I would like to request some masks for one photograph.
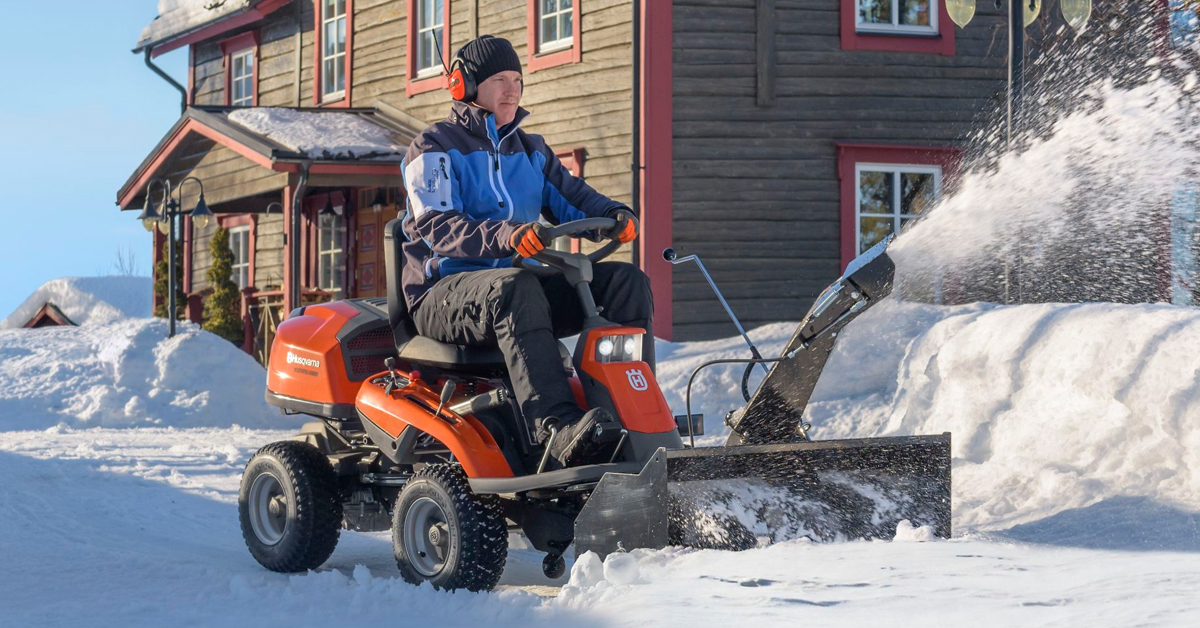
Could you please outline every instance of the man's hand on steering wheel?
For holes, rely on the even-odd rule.
[[[539,222],[531,222],[523,225],[516,230],[510,238],[510,244],[517,253],[526,258],[530,258],[536,255],[546,248],[547,240],[546,233],[549,229]]]
[[[617,223],[614,227],[603,234],[605,238],[615,239],[622,244],[632,242],[638,236],[638,227],[635,214],[627,207],[621,206],[612,209],[607,212],[607,217],[615,219]]]

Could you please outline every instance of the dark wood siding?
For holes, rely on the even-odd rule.
[[[835,141],[949,146],[961,144],[979,114],[1004,84],[1006,45],[1004,23],[991,3],[981,2],[970,28],[957,30],[957,55],[840,50],[840,0],[673,0],[673,80],[673,241],[681,254],[699,253],[733,308],[747,326],[801,318],[816,294],[840,274],[840,215]],[[736,331],[697,270],[682,267],[674,272],[674,338],[683,340],[727,336]],[[756,20],[759,5],[775,5],[774,101],[771,106],[758,106]]]

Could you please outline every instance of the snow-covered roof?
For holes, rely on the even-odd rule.
[[[362,116],[335,111],[305,111],[283,108],[256,107],[235,110],[228,114],[228,120],[251,132],[269,139],[294,151],[305,154],[314,159],[374,159],[393,158],[404,154],[411,137],[406,138],[394,131]]]
[[[167,40],[196,30],[225,18],[252,8],[264,0],[158,0],[158,16],[143,29],[135,50],[140,50]]]
[[[76,325],[105,324],[131,317],[150,317],[152,297],[152,283],[149,277],[111,276],[106,277],[72,277],[55,279],[47,282],[40,287],[0,323],[0,329],[20,328],[47,303],[53,304]]]

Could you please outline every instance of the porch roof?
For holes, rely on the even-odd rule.
[[[193,42],[204,40],[257,21],[287,4],[290,0],[158,0],[158,16],[144,28],[134,49],[135,53],[150,49],[155,57]]]
[[[133,202],[143,193],[145,186],[184,141],[197,136],[206,138],[263,168],[279,173],[299,173],[303,162],[309,162],[311,175],[369,175],[399,177],[402,154],[424,124],[398,110],[383,111],[373,108],[349,108],[345,109],[189,107],[118,191],[117,204],[123,210],[134,208]]]

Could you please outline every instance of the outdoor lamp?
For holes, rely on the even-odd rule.
[[[975,15],[976,9],[976,0],[945,0],[947,11],[952,20],[961,28],[965,28]]]
[[[326,199],[326,203],[320,211],[321,214],[334,215],[335,213],[334,207],[332,203],[332,196],[327,194]]]
[[[1028,27],[1033,23],[1040,14],[1041,0],[1030,0],[1025,12],[1024,13],[1024,26]]]
[[[384,190],[381,186],[380,188],[376,188],[375,194],[371,204],[374,213],[378,215],[382,212],[382,207],[386,201]]]
[[[138,217],[142,225],[147,232],[152,232],[155,228],[158,219],[158,215],[155,209],[150,193],[147,192],[146,200],[143,211]]]
[[[201,193],[196,207],[192,210],[190,215],[194,225],[201,229],[206,228],[211,222],[213,215],[205,202],[203,193]]]
[[[1078,33],[1084,29],[1090,17],[1092,10],[1092,0],[1061,0],[1060,4],[1062,16],[1073,29]]]
[[[158,217],[157,226],[159,232],[164,235],[168,235],[169,233],[170,225],[169,218],[166,211]]]

